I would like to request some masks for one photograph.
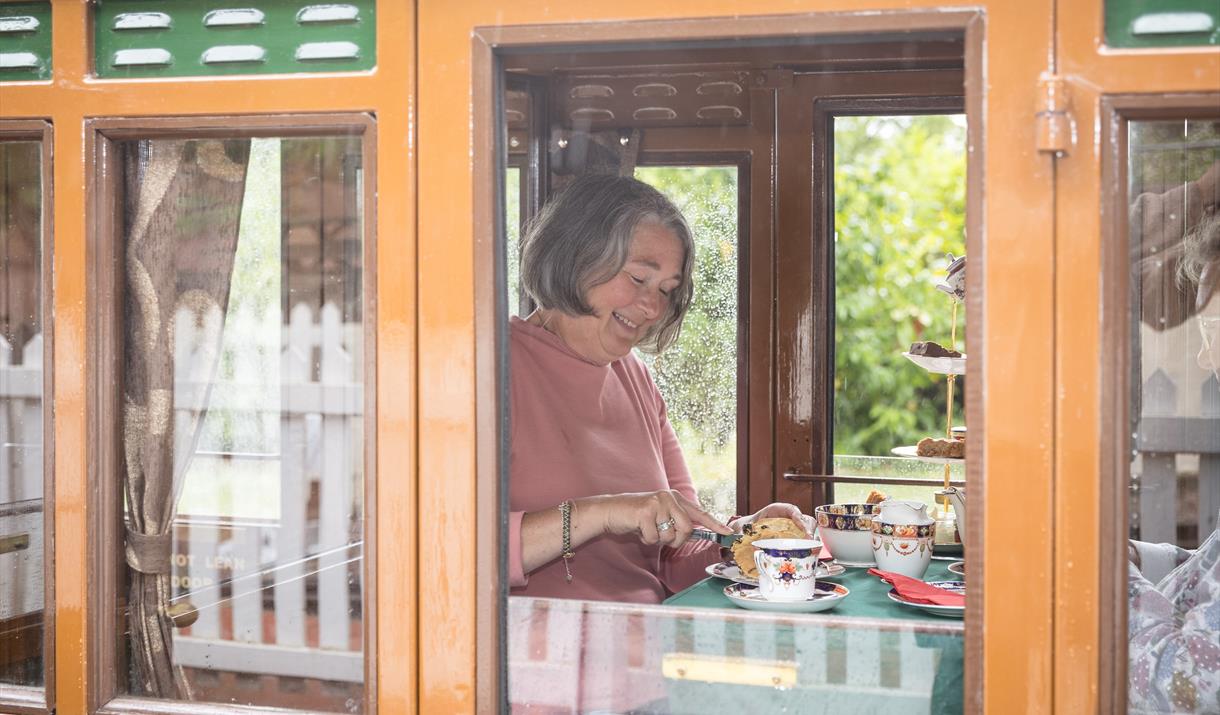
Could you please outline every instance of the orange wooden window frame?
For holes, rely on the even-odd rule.
[[[379,201],[375,227],[378,277],[375,289],[377,374],[365,376],[375,384],[377,466],[376,503],[368,507],[378,515],[378,543],[369,545],[365,555],[376,562],[378,630],[375,673],[365,682],[379,711],[410,714],[416,711],[418,650],[416,547],[416,386],[417,362],[415,176],[415,7],[410,3],[380,2],[377,9],[378,66],[372,71],[346,74],[151,80],[98,80],[90,77],[91,52],[89,3],[56,2],[52,4],[54,36],[53,76],[49,81],[4,83],[0,119],[41,119],[52,124],[55,152],[50,171],[56,191],[48,215],[54,227],[53,332],[55,351],[48,373],[53,385],[55,569],[54,689],[48,690],[47,705],[62,713],[94,713],[101,705],[102,681],[113,676],[99,671],[97,653],[101,604],[92,599],[90,564],[97,558],[98,538],[89,528],[92,484],[86,478],[99,446],[90,438],[89,421],[97,406],[90,388],[89,360],[97,326],[90,325],[88,223],[95,214],[87,199],[91,170],[86,149],[89,119],[369,112],[377,117],[376,183],[381,194],[395,200]]]

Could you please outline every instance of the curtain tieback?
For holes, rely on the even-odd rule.
[[[126,534],[125,553],[127,565],[144,574],[168,574],[171,570],[172,535],[168,533],[164,534],[144,534],[135,532],[127,527]]]

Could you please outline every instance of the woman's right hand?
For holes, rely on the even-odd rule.
[[[603,529],[605,533],[618,535],[636,534],[642,543],[650,545],[658,543],[676,548],[688,539],[694,527],[703,527],[725,536],[734,532],[676,490],[662,490],[653,492],[633,493],[610,495],[599,498],[599,506],[603,511]]]

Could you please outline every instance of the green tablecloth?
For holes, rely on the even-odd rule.
[[[933,715],[959,715],[963,712],[964,626],[962,620],[938,616],[894,603],[886,595],[891,587],[863,569],[851,568],[841,575],[830,579],[847,587],[851,594],[833,610],[800,616],[753,613],[778,617],[772,630],[753,631],[760,627],[753,621],[731,622],[723,629],[724,651],[769,638],[774,641],[774,651],[787,653],[803,673],[797,687],[788,690],[679,680],[670,680],[668,698],[657,711],[673,715],[704,715],[709,712],[793,712],[834,715],[851,712],[926,713]],[[722,594],[728,581],[710,577],[665,600],[665,605],[745,613]],[[950,562],[934,560],[923,578],[929,581],[959,579],[946,568]],[[880,625],[872,618],[900,622],[898,631]],[[867,619],[854,628],[844,622],[844,617]],[[910,669],[912,674],[885,676],[887,672]],[[818,644],[815,648],[802,644],[807,640]],[[931,673],[918,671],[930,663]],[[719,652],[715,642],[710,650]]]
[[[850,590],[849,596],[833,609],[822,613],[839,616],[920,620],[928,620],[940,623],[951,622],[955,619],[930,614],[920,610],[900,605],[890,600],[887,595],[891,587],[862,568],[848,568],[843,574],[826,579],[843,585]],[[723,588],[731,582],[719,578],[709,577],[670,597],[664,604],[685,607],[739,609],[723,593]],[[925,581],[960,580],[959,576],[948,571],[948,561],[933,560],[924,576]]]

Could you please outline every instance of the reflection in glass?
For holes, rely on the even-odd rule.
[[[525,317],[521,309],[521,304],[524,299],[520,289],[520,246],[521,224],[521,169],[508,166],[505,177],[505,215],[507,279],[507,299],[508,315]]]
[[[1216,638],[1220,600],[1220,535],[1216,531],[1220,499],[1220,251],[1220,121],[1177,121],[1131,121],[1128,138],[1131,338],[1130,449],[1129,602],[1129,707],[1131,712],[1209,712],[1220,706],[1220,650]]]
[[[636,352],[648,366],[666,402],[669,419],[675,430],[702,505],[710,512],[725,518],[737,513],[736,493],[738,262],[738,180],[736,167],[717,166],[636,167],[635,178],[655,186],[681,209],[692,231],[695,244],[695,298],[684,320],[679,340],[658,356]]]
[[[42,250],[42,181],[41,146],[39,142],[0,141],[0,683],[29,686],[43,685],[44,534],[43,529],[43,359],[41,272]]]
[[[691,607],[650,607],[557,599],[509,598],[507,617],[508,636],[509,702],[514,711],[547,712],[622,712],[659,714],[858,712],[881,713],[962,713],[963,623],[945,619],[900,620],[904,613],[891,614],[884,605],[868,615],[888,621],[838,618],[830,613],[777,615],[725,608],[708,597],[686,592],[670,599]],[[860,572],[861,584],[871,581],[879,591],[881,582]],[[880,595],[880,602],[897,611],[902,610]],[[862,600],[853,583],[851,599]],[[713,579],[717,589],[726,583]]]
[[[134,141],[122,143],[124,310],[122,466],[125,495],[129,679],[134,693],[158,697],[341,712],[360,712],[363,692],[362,579],[364,521],[361,154],[359,137]]]

